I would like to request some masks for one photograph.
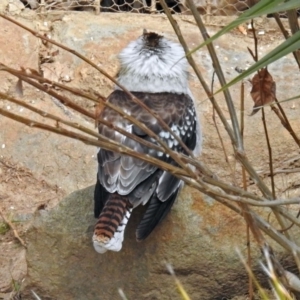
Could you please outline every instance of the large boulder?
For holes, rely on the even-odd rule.
[[[192,299],[217,299],[228,298],[247,292],[247,275],[235,251],[237,246],[246,256],[246,242],[245,235],[246,229],[241,217],[236,216],[211,199],[189,188],[185,187],[170,213],[146,241],[136,243],[135,236],[135,230],[143,212],[143,208],[134,211],[125,233],[125,240],[121,252],[108,252],[104,254],[97,254],[93,248],[91,240],[95,220],[93,216],[93,186],[75,192],[60,202],[58,206],[48,211],[40,211],[40,215],[35,218],[32,229],[27,234],[28,249],[27,253],[28,273],[26,280],[25,296],[31,288],[43,299],[118,299],[118,288],[122,288],[128,299],[174,299],[178,297],[175,282],[166,269],[166,262],[171,263],[176,273]],[[257,257],[258,253],[252,252],[253,257]]]

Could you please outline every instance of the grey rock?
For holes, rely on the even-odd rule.
[[[136,243],[135,236],[135,230],[143,212],[144,208],[135,210],[126,230],[125,239],[122,250],[116,253],[110,252],[101,255],[94,251],[91,240],[93,227],[95,220],[93,216],[93,185],[83,190],[75,192],[60,202],[58,206],[49,211],[41,211],[34,221],[33,226],[27,235],[28,249],[27,253],[28,273],[24,294],[30,298],[29,292],[31,288],[43,299],[118,299],[118,288],[122,288],[128,299],[174,299],[178,297],[174,280],[168,273],[165,262],[171,263],[178,277],[181,281],[192,299],[215,299],[224,297],[228,298],[238,294],[243,294],[247,292],[247,275],[234,249],[238,247],[243,251],[245,247],[242,231],[236,230],[234,235],[228,226],[228,217],[224,214],[214,218],[213,213],[208,211],[212,207],[218,211],[219,205],[215,203],[204,204],[200,193],[185,188],[171,212],[146,241]],[[241,219],[234,219],[230,220],[234,226],[243,228]],[[202,206],[206,216],[201,216],[198,209]],[[228,228],[225,232],[222,223]]]
[[[17,0],[10,0],[8,6],[7,5],[7,10],[10,14],[15,15],[17,15],[21,13],[25,8],[24,4],[21,1]]]

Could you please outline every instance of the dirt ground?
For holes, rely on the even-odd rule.
[[[27,229],[30,224],[30,220],[36,211],[42,209],[48,209],[52,207],[64,196],[64,192],[56,186],[52,186],[43,180],[37,177],[19,163],[17,163],[5,158],[0,158],[0,190],[5,192],[0,194],[0,207],[1,211],[0,228],[0,299],[8,297],[18,291],[22,282],[26,275],[25,248],[17,238],[13,231],[5,221],[3,217],[11,223],[16,230],[19,237],[23,239]]]

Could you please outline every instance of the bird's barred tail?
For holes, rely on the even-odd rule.
[[[117,251],[121,250],[124,237],[124,231],[126,226],[132,210],[132,206],[129,202],[126,196],[122,196],[115,193],[111,194],[106,202],[97,222],[94,229],[93,242],[95,250],[100,253],[104,253],[108,250]]]

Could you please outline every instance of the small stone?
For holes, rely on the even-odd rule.
[[[22,10],[26,9],[25,8],[24,4],[21,1],[17,0],[10,0],[10,2],[7,7],[8,12],[10,12],[12,14],[20,14]]]

